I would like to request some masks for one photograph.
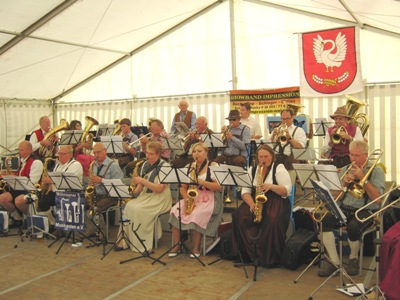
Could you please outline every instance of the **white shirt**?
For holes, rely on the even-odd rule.
[[[292,189],[292,185],[291,178],[288,172],[284,166],[282,165],[284,164],[279,164],[276,168],[276,173],[275,177],[276,177],[277,184],[285,187],[287,191],[287,195],[290,195]],[[264,183],[267,183],[272,184],[273,182],[272,171],[274,166],[272,164],[271,170],[266,178],[265,177]],[[257,186],[258,182],[257,173],[258,175],[258,170],[259,166],[257,166],[255,177],[252,182],[253,186]],[[242,194],[242,196],[247,193],[251,194],[252,192],[252,188],[242,188],[241,196]],[[248,171],[248,173],[251,178],[252,174],[252,168],[254,167],[250,167]],[[288,197],[284,197],[282,198],[286,198]]]
[[[302,148],[305,148],[307,141],[307,137],[304,130],[300,127],[295,126],[294,124],[293,124],[288,127],[288,131],[291,137],[295,140],[299,142],[302,146]],[[292,151],[291,152],[292,147],[289,141],[288,140],[288,144],[284,149],[283,154],[287,156],[290,156]],[[297,129],[293,136],[293,133],[294,131],[296,127],[297,127]],[[272,134],[271,134],[269,138],[269,140],[271,140]],[[273,146],[272,146],[273,148],[275,147]]]
[[[240,122],[250,128],[251,137],[255,136],[263,136],[259,122],[254,117],[250,116],[247,118],[241,118]]]
[[[66,172],[75,174],[79,179],[82,184],[83,180],[83,169],[81,164],[77,161],[73,159],[63,165],[58,162],[55,167],[53,171],[55,172],[59,172],[66,173]],[[55,185],[53,183],[53,191],[57,191],[57,189]]]
[[[30,140],[29,140],[32,145],[32,148],[33,152],[34,152],[39,149],[41,145],[40,146],[40,142],[38,140],[38,136],[37,138],[36,132],[33,132],[30,137]],[[46,133],[41,129],[40,129],[45,137]]]
[[[39,181],[41,178],[43,171],[43,164],[41,160],[36,159],[32,164],[30,169],[29,178],[32,183],[35,184],[39,183]],[[26,165],[26,162],[29,157],[27,158],[21,158],[21,166],[19,174],[20,175]]]

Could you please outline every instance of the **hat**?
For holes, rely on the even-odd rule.
[[[340,106],[342,107],[338,107],[336,111],[335,111],[333,115],[331,115],[329,116],[333,119],[338,116],[345,117],[350,119],[351,118],[348,114],[346,109],[345,106]]]
[[[224,119],[238,119],[242,118],[240,116],[240,112],[237,110],[232,110],[229,112],[229,116],[226,118]]]

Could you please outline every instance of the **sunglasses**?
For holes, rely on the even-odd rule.
[[[240,119],[227,119],[230,121],[235,121]]]

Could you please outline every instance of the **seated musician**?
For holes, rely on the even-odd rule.
[[[384,173],[380,167],[371,168],[372,162],[368,161],[368,145],[363,141],[354,141],[349,144],[351,164],[343,168],[340,173],[343,185],[347,190],[343,195],[339,195],[340,206],[347,219],[347,225],[348,239],[350,250],[349,263],[344,267],[349,275],[354,275],[358,273],[358,253],[360,249],[361,239],[362,232],[371,227],[373,223],[373,218],[363,223],[359,222],[355,217],[355,212],[366,204],[382,195],[385,189],[385,177]],[[330,212],[322,219],[323,237],[324,246],[330,259],[337,267],[340,263],[335,243],[335,238],[332,229],[339,228],[340,225],[335,217]],[[361,180],[367,176],[363,188],[365,192],[364,196],[361,200],[355,197],[348,191],[353,183]],[[317,274],[322,277],[329,276],[337,269],[329,263],[325,263],[322,268]],[[372,211],[379,209],[379,203],[374,203],[367,209],[363,210],[357,215],[361,218],[365,218],[371,215]]]
[[[19,143],[18,150],[20,158],[20,165],[16,174],[14,175],[20,176],[24,176],[28,177],[33,184],[38,184],[42,175],[43,165],[41,161],[33,156],[33,151],[32,144],[27,141],[23,141]],[[2,194],[0,194],[0,205],[10,213],[13,223],[8,227],[14,227],[22,225],[22,217],[28,214],[28,204],[24,197],[27,194],[23,191],[9,190],[11,191],[4,190]]]
[[[132,132],[131,129],[131,123],[130,119],[124,118],[119,121],[119,125],[121,126],[121,129],[123,141],[123,145],[124,153],[118,157],[118,162],[121,169],[125,168],[128,163],[134,160],[134,157],[137,152],[137,146],[131,146],[130,144],[138,140],[138,139],[137,135]]]
[[[156,216],[171,209],[172,199],[171,192],[168,184],[160,183],[158,174],[160,167],[169,165],[165,161],[161,159],[162,146],[159,142],[151,141],[146,144],[146,161],[142,161],[142,163],[137,165],[137,170],[132,178],[132,185],[135,194],[138,194],[137,198],[133,199],[127,203],[124,212],[124,217],[131,222],[123,228],[127,232],[129,240],[131,244],[127,245],[126,241],[123,240],[117,245],[113,248],[117,251],[130,247],[132,251],[138,251],[142,252],[146,250],[151,251],[153,247],[154,227],[154,222],[156,222]],[[137,228],[137,235],[142,239],[146,249],[144,249],[142,245],[134,233]]]
[[[85,148],[86,149],[91,149],[93,144],[93,137],[89,138],[85,141],[81,142],[78,144],[73,146],[74,152],[73,150],[73,155],[78,162],[80,162],[83,168],[83,174],[85,177],[89,176],[89,172],[88,174],[90,163],[93,161],[94,157],[90,155],[84,153]],[[82,125],[80,121],[78,120],[74,120],[70,122],[70,130],[82,130]]]
[[[164,126],[161,120],[157,119],[151,119],[149,122],[149,132],[151,133],[151,137],[144,136],[140,138],[140,141],[143,155],[142,156],[146,154],[147,149],[147,145],[150,141],[154,141],[160,143],[160,145],[163,145],[165,139],[170,138],[170,135],[164,130]],[[170,160],[171,150],[167,148],[163,148],[161,152],[161,159],[168,161]],[[126,173],[131,174],[135,167],[138,162],[145,158],[128,163],[126,169]]]
[[[213,134],[214,132],[208,128],[207,123],[207,119],[202,116],[196,119],[196,129],[188,134],[186,138],[184,143],[183,148],[185,152],[177,158],[171,161],[171,165],[177,168],[181,168],[192,162],[193,162],[192,151],[193,146],[201,140],[200,134],[204,133],[209,134]],[[215,159],[216,155],[216,151],[211,149],[208,153],[208,158],[211,162]]]
[[[43,162],[45,158],[54,154],[55,154],[56,149],[50,153],[45,153],[39,149],[43,149],[50,148],[56,143],[58,139],[56,135],[54,135],[53,140],[48,139],[44,139],[45,135],[50,131],[51,127],[51,123],[50,118],[46,116],[42,116],[39,121],[39,124],[40,128],[34,131],[31,135],[29,140],[32,145],[35,156],[41,159],[42,159]]]
[[[182,230],[186,230],[193,229],[193,246],[191,258],[200,257],[200,248],[201,236],[205,232],[214,210],[215,205],[214,201],[222,201],[221,192],[222,188],[216,180],[213,173],[208,166],[217,165],[207,159],[208,149],[205,144],[200,142],[194,145],[192,155],[194,162],[190,163],[188,176],[199,185],[190,186],[183,184],[179,191],[184,199],[180,203],[175,204],[171,211],[169,222],[172,226],[173,243],[178,243],[180,238],[179,225],[179,218],[181,218],[182,225],[181,226]],[[188,190],[193,188],[197,191],[197,196],[193,199],[194,207],[193,212],[188,205]],[[178,245],[169,252],[169,257],[173,257],[177,256],[180,249]],[[181,216],[179,216],[179,208],[181,212]]]
[[[293,166],[294,159],[292,151],[293,148],[298,149],[304,149],[307,143],[307,138],[304,130],[300,127],[294,125],[293,123],[295,115],[293,110],[290,108],[286,108],[281,111],[281,116],[282,122],[280,127],[274,129],[271,135],[271,141],[276,143],[274,149],[277,153],[277,163],[283,163],[291,176],[292,184],[294,184],[296,176]]]
[[[340,107],[338,107],[334,114],[329,116],[335,121],[335,125],[329,128],[328,129],[324,140],[323,151],[323,157],[333,159],[333,163],[337,168],[341,168],[349,164],[350,164],[349,147],[350,142],[354,140],[360,141],[364,140],[362,133],[359,127],[355,124],[349,124],[350,118],[344,105]]]
[[[83,181],[83,170],[82,165],[73,158],[73,147],[69,145],[64,146],[60,146],[58,153],[58,159],[53,171],[54,172],[71,173],[77,176],[82,183]],[[55,201],[56,193],[57,189],[52,180],[48,175],[43,174],[42,179],[42,189],[41,194],[38,205],[39,209],[43,212],[47,212],[51,211],[51,207],[55,205]],[[52,225],[54,225],[53,221],[50,217],[48,222]],[[46,165],[47,162],[45,160],[44,173],[45,173]]]
[[[223,140],[226,142],[227,148],[224,148],[222,154],[215,159],[214,162],[221,164],[235,165],[236,166],[245,167],[247,163],[247,151],[246,144],[249,144],[251,140],[251,135],[249,127],[240,123],[240,114],[238,110],[231,110],[227,118],[225,118],[229,120],[230,125],[223,130]]]
[[[275,153],[270,146],[263,144],[257,149],[256,158],[257,168],[250,167],[248,172],[252,180],[253,188],[242,188],[242,198],[244,201],[236,212],[232,213],[232,220],[233,230],[232,235],[233,241],[233,248],[240,251],[244,261],[252,261],[257,258],[260,265],[264,267],[275,266],[279,263],[282,254],[286,236],[286,231],[290,220],[291,204],[289,199],[287,198],[291,190],[291,180],[288,172],[283,165],[275,162]],[[267,200],[264,204],[257,204],[256,199]],[[254,247],[253,242],[257,243],[257,253],[254,252]]]
[[[95,159],[89,171],[89,186],[94,186],[94,193],[96,194],[89,197],[96,197],[96,205],[99,213],[105,212],[107,208],[118,204],[118,199],[108,196],[105,188],[102,183],[104,179],[123,179],[123,172],[117,162],[116,162],[107,156],[107,150],[103,143],[96,143],[93,148],[93,152]],[[85,213],[86,218],[85,223],[86,224],[85,235],[89,236],[95,233],[96,229],[93,222],[91,221],[90,212]],[[104,220],[102,214],[99,214],[99,225],[104,225]],[[93,203],[93,200],[89,201]],[[93,217],[96,214],[92,214]]]

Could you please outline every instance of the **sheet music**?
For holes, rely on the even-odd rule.
[[[329,189],[339,191],[343,190],[342,184],[339,175],[337,168],[333,165],[314,165],[315,170],[319,181],[322,181]]]
[[[252,184],[250,176],[246,170],[242,168],[237,166],[227,165],[217,165],[215,166],[210,166],[210,168],[214,173],[216,178],[220,185],[227,185],[245,187],[252,187]]]
[[[295,164],[294,162],[293,167],[299,179],[300,183],[300,185],[304,188],[313,188],[313,186],[310,180],[310,179],[317,180],[318,180],[314,169],[314,165],[310,164]]]
[[[189,128],[187,126],[184,122],[175,122],[175,127],[178,132],[182,135],[184,135],[189,132]]]
[[[84,132],[83,130],[65,130],[61,137],[59,144],[62,145],[75,145],[79,143],[80,143],[80,141]]]
[[[191,178],[187,175],[190,168],[186,167],[177,169],[178,168],[173,168],[170,166],[161,166],[158,174],[160,183],[170,184],[173,183],[190,184],[191,182]]]
[[[124,184],[121,179],[103,179],[102,182],[104,186],[107,190],[110,197],[121,198],[131,198],[133,197],[129,194],[127,185]]]
[[[315,151],[311,148],[299,149],[292,148],[293,155],[295,160],[308,160],[313,161],[317,160]]]
[[[2,177],[13,190],[18,191],[36,191],[37,189],[27,176],[19,176],[3,175]]]
[[[82,191],[83,187],[81,182],[79,178],[74,173],[66,172],[49,172],[48,175],[52,180],[58,190],[65,190]]]

